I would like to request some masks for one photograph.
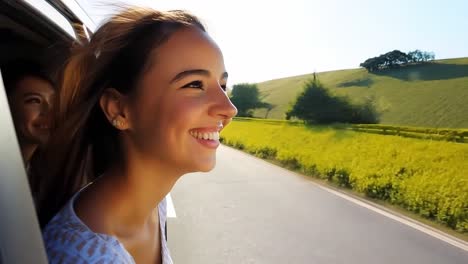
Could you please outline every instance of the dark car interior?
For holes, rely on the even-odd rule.
[[[64,34],[63,30],[54,26],[43,14],[33,9],[25,3],[21,3],[21,1],[0,1],[0,63],[2,64],[15,59],[25,59],[37,61],[46,67],[47,72],[53,76],[66,57],[68,48],[73,38],[68,34]]]
[[[27,59],[43,65],[45,72],[55,81],[66,59],[70,46],[77,42],[86,41],[84,32],[85,28],[81,22],[59,1],[51,0],[47,1],[43,0],[0,0],[0,74],[4,65],[15,60]],[[20,152],[2,79],[0,78],[0,217],[0,263],[47,263],[46,256],[25,170]]]

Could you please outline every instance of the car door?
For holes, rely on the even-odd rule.
[[[0,264],[7,263],[48,263],[35,210],[15,131],[1,75],[0,67]],[[75,14],[77,5],[73,5],[74,1],[63,1],[68,4],[55,0],[0,0],[0,32],[1,36],[0,41],[0,61],[19,57],[35,56],[33,49],[12,45],[8,34],[3,32],[15,31],[20,35],[24,33],[39,43],[46,45],[54,44],[55,38],[65,42],[86,41],[86,36],[92,33],[93,26],[92,21],[88,21],[86,26]],[[83,19],[86,13],[81,9],[80,15]]]
[[[36,218],[33,202],[22,160],[5,92],[3,85],[3,81],[0,80],[0,125],[1,129],[0,136],[0,222],[0,263],[47,263],[38,222]]]

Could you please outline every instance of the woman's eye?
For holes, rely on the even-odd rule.
[[[40,104],[41,102],[42,101],[38,98],[30,98],[26,100],[26,103]]]
[[[200,81],[195,81],[191,82],[183,86],[182,88],[190,88],[203,89],[203,83]]]

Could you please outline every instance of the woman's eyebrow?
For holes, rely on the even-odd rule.
[[[41,96],[41,94],[40,93],[32,92],[27,92],[23,94],[23,97],[34,96]]]
[[[172,83],[173,83],[177,81],[190,75],[201,75],[209,77],[210,76],[210,72],[208,70],[200,69],[194,69],[190,70],[187,70],[179,73],[169,82]]]

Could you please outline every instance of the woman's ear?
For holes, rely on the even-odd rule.
[[[129,121],[127,113],[126,115],[127,97],[122,94],[114,88],[107,88],[101,96],[99,102],[100,106],[108,121],[116,128],[120,130],[125,130],[129,128]]]

